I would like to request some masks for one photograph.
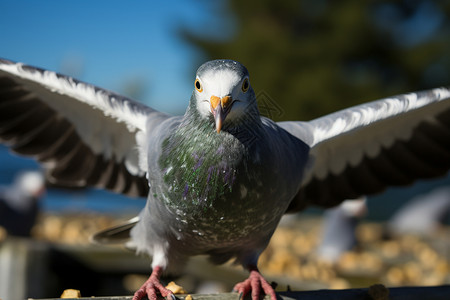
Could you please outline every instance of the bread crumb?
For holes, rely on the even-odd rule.
[[[67,289],[63,291],[60,298],[80,298],[81,296],[81,294],[79,290],[73,289]]]
[[[186,291],[180,286],[175,283],[175,282],[172,281],[165,287],[174,293],[175,294],[186,294]]]

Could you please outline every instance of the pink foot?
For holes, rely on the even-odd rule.
[[[242,295],[241,298],[245,297],[251,290],[252,300],[259,300],[261,292],[262,290],[265,294],[270,296],[271,300],[276,300],[276,296],[275,292],[273,288],[264,278],[256,267],[249,267],[250,273],[249,278],[244,281],[240,283],[236,284],[233,290],[236,291]]]
[[[155,267],[147,281],[142,285],[140,289],[135,292],[132,300],[141,300],[146,297],[150,300],[157,300],[158,296],[158,292],[162,297],[166,297],[170,295],[173,299],[175,298],[172,291],[168,290],[162,285],[160,281],[160,277],[162,273],[162,267]]]

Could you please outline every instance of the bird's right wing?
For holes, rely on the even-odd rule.
[[[293,135],[302,140],[310,146],[309,160],[304,175],[301,189],[291,206],[292,210],[299,209],[308,204],[315,204],[327,207],[339,204],[344,200],[377,193],[392,185],[407,185],[420,178],[430,178],[446,174],[450,167],[450,89],[440,88],[421,92],[400,95],[356,106],[307,122],[282,122],[278,124]]]
[[[144,105],[111,92],[57,73],[5,60],[0,58],[0,142],[7,144],[16,153],[33,157],[43,165],[46,170],[47,179],[54,184],[72,187],[94,186],[133,196],[147,196],[148,184],[145,177],[146,167],[144,161],[146,156],[145,149],[146,137],[155,125],[170,117]]]

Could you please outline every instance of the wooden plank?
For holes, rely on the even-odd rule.
[[[405,299],[412,300],[421,300],[425,299],[432,300],[446,300],[450,299],[450,285],[431,287],[411,287],[385,288],[381,285],[376,285],[369,288],[361,289],[331,290],[325,290],[290,292],[277,292],[278,300],[344,300],[401,300]],[[191,294],[193,300],[238,300],[239,295],[236,293],[222,293],[218,294]],[[86,300],[90,299],[101,300],[131,300],[133,296],[115,296],[111,297],[96,297],[74,298],[68,300]],[[185,300],[186,295],[176,295],[181,300]],[[43,300],[58,300],[56,299],[40,299]],[[267,296],[263,300],[270,300]],[[249,296],[245,299],[251,299]]]

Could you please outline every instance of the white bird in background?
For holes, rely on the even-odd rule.
[[[367,213],[366,198],[362,197],[357,199],[350,199],[343,202],[337,207],[328,209],[324,214],[324,219],[321,242],[317,250],[318,256],[323,260],[331,263],[335,263],[343,253],[350,250],[357,245],[357,240],[355,231],[359,220]]]
[[[388,229],[390,234],[403,234],[407,233],[428,235],[435,233],[450,214],[450,186],[437,188],[426,194],[415,197],[408,202],[397,211],[388,222]]]
[[[20,236],[30,236],[30,232],[36,221],[39,210],[39,200],[45,192],[45,181],[42,173],[38,171],[25,171],[19,173],[15,178],[13,184],[9,186],[4,186],[0,187],[0,226],[4,227],[9,235]]]
[[[170,116],[111,92],[52,72],[0,59],[0,139],[16,153],[33,156],[44,165],[49,182],[70,186],[94,186],[133,196],[146,196],[148,201],[138,220],[123,227],[124,232],[131,232],[131,238],[138,251],[151,254],[153,271],[146,283],[135,293],[134,299],[174,295],[160,284],[162,272],[179,272],[189,256],[206,254],[217,264],[233,258],[250,272],[249,278],[234,288],[243,295],[251,293],[254,300],[263,292],[275,300],[275,291],[257,269],[258,257],[267,245],[283,214],[298,211],[310,205],[329,207],[348,199],[379,192],[388,186],[408,184],[419,178],[429,178],[444,175],[450,168],[450,93],[447,87],[396,96],[353,107],[307,122],[276,122],[260,116],[248,71],[242,64],[231,60],[214,60],[201,65],[193,79],[193,92],[185,114],[181,116]]]

